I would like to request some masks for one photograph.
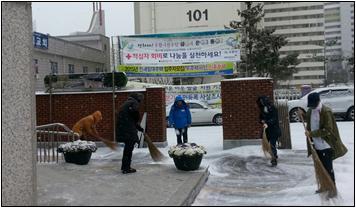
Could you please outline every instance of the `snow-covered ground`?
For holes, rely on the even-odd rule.
[[[337,188],[339,193],[338,197],[327,201],[314,193],[316,186],[314,170],[312,159],[306,157],[306,143],[303,127],[301,123],[291,123],[292,150],[278,150],[279,156],[278,167],[271,167],[269,162],[264,156],[261,150],[261,146],[245,146],[227,150],[223,150],[222,126],[208,126],[192,127],[188,129],[189,142],[193,142],[206,147],[208,154],[203,158],[202,165],[209,166],[210,175],[206,184],[196,199],[193,205],[200,206],[236,206],[269,205],[296,206],[316,206],[335,205],[350,206],[354,205],[354,122],[337,122],[342,140],[349,150],[345,156],[334,161],[334,168],[336,179]],[[92,157],[98,159],[117,158],[121,159],[122,151],[116,152],[112,152],[105,148],[100,148]],[[147,149],[135,149],[133,159],[133,164],[138,163],[151,163]],[[167,129],[167,138],[169,146],[176,144],[176,137],[173,128]],[[162,163],[169,164],[173,164],[173,160],[168,158]],[[167,155],[168,147],[159,149]]]

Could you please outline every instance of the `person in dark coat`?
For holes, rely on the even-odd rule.
[[[276,146],[278,139],[281,135],[281,131],[279,125],[278,113],[276,108],[275,107],[266,96],[262,96],[258,98],[257,103],[260,110],[260,121],[263,125],[264,128],[266,128],[266,135],[272,149],[272,154],[273,154],[271,162],[272,166],[276,166],[277,164],[277,158],[278,158]]]
[[[137,93],[130,94],[128,99],[124,102],[120,108],[119,112],[116,117],[116,140],[119,142],[123,142],[125,145],[123,153],[122,164],[121,169],[124,174],[137,172],[135,169],[131,168],[131,164],[132,154],[134,147],[135,143],[139,143],[138,135],[137,132],[139,131],[143,132],[144,130],[139,124],[140,117],[139,110],[139,106],[143,99],[143,94]]]
[[[188,142],[188,128],[191,124],[191,114],[188,106],[182,97],[182,96],[178,95],[176,98],[174,103],[171,108],[169,116],[169,121],[170,125],[174,127],[177,137],[177,144],[182,144],[182,134],[183,136],[183,142],[186,143]]]

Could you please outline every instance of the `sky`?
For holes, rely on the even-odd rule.
[[[49,34],[53,36],[68,35],[71,33],[79,31],[84,32],[88,30],[93,11],[92,2],[32,2],[32,11],[34,27],[34,30],[41,33]],[[102,8],[105,12],[106,32],[106,36],[110,37],[120,35],[130,35],[134,34],[134,15],[133,2],[102,2]]]

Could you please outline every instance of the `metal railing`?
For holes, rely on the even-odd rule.
[[[65,125],[61,123],[53,123],[44,125],[36,126],[37,142],[37,162],[54,162],[58,163],[59,159],[59,153],[58,154],[57,149],[61,143],[66,142],[75,141],[73,140],[79,139],[79,135],[71,130]]]
[[[273,93],[274,93],[274,96],[275,100],[296,100],[301,98],[301,91],[293,89],[275,89]]]

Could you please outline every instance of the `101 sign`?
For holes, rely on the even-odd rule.
[[[197,10],[193,10],[195,11],[190,10],[186,13],[188,16],[189,22],[196,21],[200,21],[203,17],[203,19],[208,20],[208,10],[206,9],[202,11],[198,9]]]

